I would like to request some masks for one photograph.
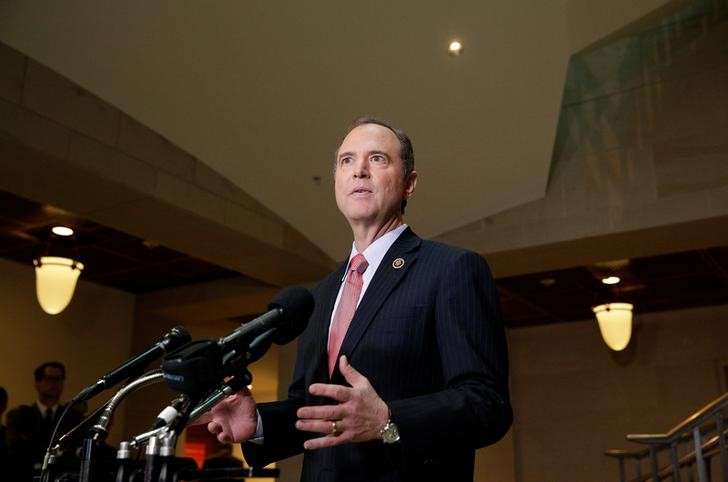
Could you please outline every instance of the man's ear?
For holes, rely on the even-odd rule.
[[[405,199],[409,199],[414,192],[416,188],[417,180],[417,172],[413,170],[405,181]]]

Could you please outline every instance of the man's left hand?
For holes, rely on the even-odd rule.
[[[304,449],[313,450],[353,442],[362,442],[381,438],[380,431],[385,425],[389,417],[388,407],[378,395],[368,380],[348,363],[346,356],[342,356],[339,361],[340,371],[351,387],[331,384],[312,384],[308,389],[312,395],[325,397],[338,401],[338,405],[309,406],[298,409],[297,414],[299,419],[296,423],[296,428],[302,431],[328,434],[326,436],[310,439],[304,443]]]

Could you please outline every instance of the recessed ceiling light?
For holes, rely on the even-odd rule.
[[[619,277],[615,276],[611,276],[603,278],[601,280],[603,284],[611,285],[619,283],[621,280]]]
[[[546,287],[550,287],[556,284],[556,279],[552,278],[544,278],[540,280],[539,279],[539,283],[544,286]]]
[[[54,226],[51,231],[55,234],[59,236],[72,236],[74,233],[73,229],[70,228],[65,226]]]
[[[454,56],[458,56],[461,54],[463,46],[462,46],[461,42],[457,40],[453,40],[449,45],[448,50],[449,53]]]

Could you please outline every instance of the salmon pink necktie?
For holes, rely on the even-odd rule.
[[[332,375],[337,362],[337,356],[344,338],[354,314],[361,293],[363,282],[362,275],[368,266],[368,263],[363,255],[359,253],[352,258],[349,267],[349,271],[345,281],[341,297],[332,321],[332,327],[330,332],[328,350],[328,364],[330,377]]]

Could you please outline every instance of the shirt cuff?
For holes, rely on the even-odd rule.
[[[256,408],[257,420],[257,424],[255,433],[252,439],[248,440],[251,442],[260,445],[262,445],[264,441],[262,418],[258,410]]]

